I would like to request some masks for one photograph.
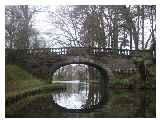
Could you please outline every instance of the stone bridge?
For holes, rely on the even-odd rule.
[[[51,80],[53,73],[59,68],[66,65],[71,64],[84,64],[92,66],[98,69],[99,69],[105,80],[110,81],[115,78],[114,74],[117,73],[128,73],[128,74],[137,72],[137,68],[134,61],[133,62],[133,57],[139,57],[142,55],[146,54],[150,56],[151,52],[148,50],[135,50],[121,49],[101,48],[94,48],[74,47],[64,47],[62,48],[49,48],[29,49],[6,49],[6,63],[13,63],[18,64],[23,66],[34,75],[40,78],[44,79]]]

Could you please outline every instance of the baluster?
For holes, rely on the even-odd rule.
[[[63,55],[65,55],[65,48],[63,48]]]
[[[122,52],[122,56],[125,55],[125,49],[123,49]]]
[[[58,48],[56,48],[56,52],[58,55]]]
[[[125,49],[123,49],[122,48],[121,53],[122,56],[125,55]]]
[[[32,55],[33,52],[30,48],[29,51],[29,55]]]
[[[57,48],[55,48],[55,53],[58,54],[57,52]]]
[[[90,52],[88,52],[94,55],[96,55],[97,51],[97,49],[96,48],[92,48]]]
[[[64,48],[64,55],[66,55],[66,48]]]
[[[63,55],[65,55],[65,48],[63,48]]]
[[[95,47],[91,49],[90,48],[90,53],[94,55],[98,54],[97,53],[97,49]]]
[[[65,55],[65,48],[63,48],[63,55]]]
[[[93,55],[95,55],[96,54],[96,49],[95,48],[90,49],[92,50],[91,52],[93,52]],[[92,53],[91,53],[92,54]]]
[[[127,50],[127,56],[129,56],[129,50]]]
[[[26,54],[28,55],[28,51],[29,50],[25,49]]]
[[[129,50],[129,55],[133,54],[132,53],[132,50]]]
[[[48,56],[49,53],[48,48],[46,48],[45,51],[45,52]]]
[[[28,51],[29,50],[25,49],[27,55],[28,55]]]
[[[62,48],[61,48],[61,52],[62,50],[61,55],[65,54],[64,53],[64,49]]]
[[[109,54],[111,57],[112,53],[112,49],[109,49]]]
[[[60,56],[61,49],[62,48],[58,48],[58,53]]]
[[[58,48],[58,53],[60,56],[60,48]]]
[[[128,56],[128,49],[126,49],[126,56]]]
[[[45,52],[48,56],[49,53],[48,48],[46,48],[45,51]]]
[[[122,57],[123,56],[125,55],[125,51],[127,50],[123,49]]]
[[[103,48],[104,52],[103,53],[105,56],[106,52],[106,48]]]
[[[57,52],[59,56],[59,48],[57,48]]]
[[[60,48],[59,50],[59,54],[62,55],[63,53],[63,48]]]
[[[48,48],[49,52],[50,56],[51,54],[51,48]]]
[[[34,55],[34,50],[33,49],[29,49],[30,55]]]
[[[50,49],[52,50],[52,54],[56,53],[55,52],[54,48]]]
[[[126,54],[124,55],[128,56],[128,49],[126,49]]]
[[[42,49],[42,54],[46,53],[45,52],[45,49],[42,48],[41,51]]]
[[[55,53],[58,54],[57,48],[55,48]]]
[[[118,49],[118,55],[122,55],[122,49]]]
[[[64,48],[67,50],[65,50],[66,56],[68,52],[68,48]]]
[[[27,55],[30,55],[30,49],[26,49],[27,51]]]
[[[31,54],[31,50],[29,48],[28,50],[28,54],[30,55]]]
[[[59,55],[61,55],[62,50],[61,49],[63,48],[59,48]]]
[[[112,55],[112,49],[109,49],[109,55]]]
[[[52,53],[55,53],[55,48],[53,48],[52,51]]]
[[[29,55],[32,55],[32,51],[33,50],[29,49]]]
[[[124,56],[127,55],[127,50],[125,48],[124,52]]]

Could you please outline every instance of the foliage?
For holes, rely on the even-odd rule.
[[[139,64],[143,64],[144,62],[144,61],[153,59],[152,58],[152,57],[151,53],[148,49],[148,52],[144,52],[140,51],[142,52],[136,52],[138,53],[134,54],[134,58],[133,56],[132,59],[135,63]]]
[[[114,96],[120,96],[124,97],[128,96],[128,92],[126,91],[113,91],[112,94]]]
[[[128,79],[115,79],[117,80],[112,80],[112,84],[115,85],[119,85],[117,84],[121,85],[125,85],[128,84]]]

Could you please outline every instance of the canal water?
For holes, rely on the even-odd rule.
[[[59,70],[53,75],[53,79],[52,83],[61,86],[65,86],[65,89],[60,89],[56,91],[51,91],[35,95],[24,99],[19,101],[9,108],[14,108],[14,112],[7,112],[6,117],[41,117],[64,118],[120,118],[126,118],[131,117],[129,118],[141,117],[139,118],[146,117],[156,117],[156,94],[155,90],[147,89],[149,90],[139,89],[115,89],[107,87],[107,81],[100,81],[102,80],[99,74],[96,70],[90,68],[90,74],[87,68],[87,71],[85,66],[79,65],[77,69],[82,69],[75,73],[71,70],[68,72],[64,72],[69,70],[68,66],[66,71],[64,68]],[[75,71],[74,67],[77,65],[73,65],[72,67]]]
[[[49,92],[49,93],[32,97],[28,100],[24,100],[21,102],[22,106],[18,108],[16,112],[6,115],[9,117],[47,117],[60,118],[83,117],[98,117],[103,118],[103,117],[107,118],[113,117],[111,118],[120,117],[155,117],[155,91],[151,90],[146,91],[142,90],[137,90],[115,89],[109,89],[105,91],[105,89],[99,84],[93,83],[89,84],[78,82],[75,83],[71,82],[66,82],[68,83],[63,82],[62,84],[66,85],[66,89],[65,90],[61,90],[54,92]],[[104,96],[104,91],[107,92]]]

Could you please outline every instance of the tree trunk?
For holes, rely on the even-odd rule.
[[[142,49],[144,49],[144,6],[142,4]]]
[[[118,49],[118,10],[119,9],[115,8],[115,16],[113,20],[113,49]]]

